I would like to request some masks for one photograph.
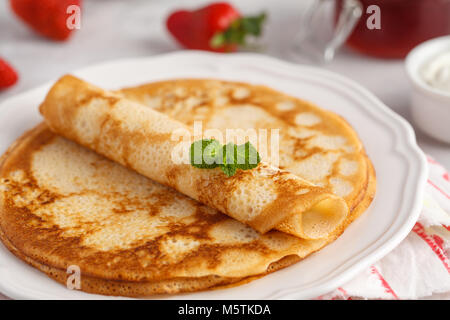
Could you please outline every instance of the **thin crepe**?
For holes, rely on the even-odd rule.
[[[16,256],[66,286],[68,278],[68,267],[77,265],[81,272],[81,291],[110,295],[139,296],[195,291],[245,283],[295,263],[335,239],[344,230],[337,230],[328,239],[306,240],[276,231],[261,234],[249,227],[168,187],[162,185],[50,131],[46,124],[40,124],[17,139],[0,159],[0,241]]]
[[[40,109],[49,127],[55,132],[97,152],[155,181],[172,187],[182,193],[230,216],[262,233],[275,229],[306,239],[326,238],[343,223],[348,213],[348,207],[343,199],[297,176],[262,162],[257,168],[245,171],[239,170],[233,177],[226,177],[220,169],[198,169],[188,164],[173,161],[173,151],[180,147],[180,140],[174,139],[172,135],[176,131],[191,132],[190,128],[179,122],[142,105],[124,98],[120,95],[100,89],[72,76],[64,76],[50,90]],[[191,143],[186,143],[183,148],[188,148]],[[201,137],[194,137],[195,141]]]
[[[357,134],[348,122],[338,115],[312,103],[262,85],[213,79],[173,79],[163,81],[153,82],[119,90],[124,97],[151,108],[191,127],[197,121],[201,121],[205,133],[210,129],[219,130],[224,137],[228,129],[241,128],[270,133],[275,129],[279,131],[279,145],[266,144],[266,148],[257,142],[258,150],[264,158],[275,166],[288,171],[308,181],[325,188],[344,199],[351,210],[346,222],[353,221],[357,216],[354,212],[361,212],[360,205],[367,198],[373,198],[373,194],[369,192],[370,184],[376,184],[372,164]],[[267,136],[269,142],[271,137]]]

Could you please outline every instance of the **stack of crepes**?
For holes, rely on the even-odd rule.
[[[245,282],[293,263],[334,240],[350,221],[348,202],[325,187],[317,185],[287,171],[274,167],[263,160],[255,169],[239,171],[229,178],[219,169],[199,169],[184,161],[174,161],[174,154],[189,154],[190,143],[205,137],[194,136],[191,127],[141,104],[126,98],[122,94],[103,90],[71,76],[64,76],[53,86],[40,107],[45,123],[27,133],[10,148],[0,164],[0,173],[5,191],[0,212],[1,239],[12,252],[57,280],[65,283],[65,267],[78,264],[84,274],[82,291],[132,296],[197,290]],[[189,142],[174,138],[176,131],[192,134]],[[30,216],[20,215],[25,207]],[[43,225],[53,230],[42,233]]]
[[[297,176],[264,163],[249,171],[241,171],[229,178],[218,168],[207,170],[196,168],[185,161],[176,161],[175,153],[181,154],[179,160],[185,159],[192,142],[202,139],[202,136],[195,137],[191,128],[165,115],[109,92],[97,88],[71,76],[67,76],[59,81],[50,91],[40,110],[50,128],[55,132],[112,160],[132,169],[148,178],[168,186],[249,226],[261,233],[274,229],[306,239],[326,238],[342,224],[348,213],[347,205],[343,199]],[[191,133],[192,138],[187,144],[175,138],[186,132]]]

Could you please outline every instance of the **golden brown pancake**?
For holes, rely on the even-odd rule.
[[[352,185],[351,192],[342,195],[353,210],[342,226],[326,239],[306,240],[275,231],[261,235],[250,228],[222,214],[63,138],[57,136],[44,125],[40,125],[17,140],[0,160],[0,240],[17,256],[61,283],[66,284],[66,268],[71,265],[79,265],[82,272],[82,291],[109,295],[142,296],[164,293],[187,292],[238,285],[260,277],[296,262],[332,241],[343,232],[346,226],[369,206],[375,192],[375,173],[355,133],[344,120],[315,106],[264,87],[210,80],[179,80],[152,84],[121,91],[127,96],[167,114],[189,125],[196,119],[207,120],[210,126],[225,128],[234,120],[236,128],[243,123],[262,128],[281,128],[280,163],[282,167],[312,180],[336,193],[348,191],[347,181]],[[294,124],[291,119],[302,113],[299,123]]]
[[[3,157],[0,166],[0,239],[15,255],[62,283],[66,282],[65,273],[68,266],[75,265],[80,266],[82,290],[89,292],[113,295],[136,296],[199,290],[248,281],[291,264],[322,247],[336,237],[338,233],[322,240],[305,240],[276,231],[271,231],[263,235],[248,227],[167,187],[163,186],[76,144],[53,134],[43,123],[26,134],[15,143]]]
[[[53,85],[40,107],[40,111],[52,131],[82,145],[155,181],[173,188],[181,193],[222,212],[262,233],[275,229],[306,239],[326,238],[345,221],[349,211],[345,200],[322,187],[318,186],[289,172],[270,165],[263,160],[251,170],[238,170],[233,176],[227,176],[220,168],[200,169],[191,165],[189,155],[192,142],[202,139],[201,131],[196,135],[195,130],[176,120],[115,93],[101,89],[73,76],[65,75]],[[245,142],[245,134],[241,140]]]
[[[287,95],[264,86],[235,82],[206,79],[180,79],[151,83],[119,90],[125,97],[152,108],[188,125],[192,125],[197,120],[202,121],[204,129],[212,128],[224,131],[230,128],[279,129],[280,140],[279,153],[279,167],[289,171],[317,185],[324,187],[345,199],[352,212],[347,219],[351,221],[370,204],[374,191],[369,192],[367,188],[375,189],[375,175],[372,164],[366,155],[362,144],[357,135],[348,123],[337,114],[324,110],[309,102]],[[271,149],[269,145],[266,155],[270,162]],[[368,204],[358,206],[362,202]]]

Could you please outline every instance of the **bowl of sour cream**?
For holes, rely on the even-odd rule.
[[[439,140],[450,143],[450,36],[444,36],[427,41],[414,48],[408,55],[406,59],[406,70],[412,84],[411,99],[411,111],[413,119],[419,128],[429,135]]]

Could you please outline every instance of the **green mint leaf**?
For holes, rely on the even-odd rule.
[[[191,163],[194,167],[202,169],[211,169],[219,167],[229,177],[233,176],[236,173],[237,169],[246,170],[253,169],[260,163],[261,159],[257,151],[250,142],[238,146],[233,143],[229,143],[223,146],[216,139],[204,139],[193,142],[190,149],[190,157]]]
[[[237,159],[236,165],[238,169],[247,170],[257,167],[261,160],[259,154],[252,144],[249,142],[245,143],[236,147]]]
[[[232,143],[228,143],[227,145],[223,146],[223,165],[235,165],[237,161],[236,160],[237,147],[236,145]]]
[[[228,44],[232,44],[245,45],[245,40],[247,35],[251,35],[255,37],[260,36],[262,32],[262,26],[266,19],[266,13],[262,13],[256,16],[251,16],[239,18],[233,21],[230,25],[225,31],[218,33],[214,34],[210,41],[210,46],[213,48],[218,48]]]
[[[236,147],[236,164],[237,168],[245,170],[246,168],[246,164],[248,161],[247,162],[246,154],[245,145],[240,145]]]
[[[221,162],[219,161],[222,154],[222,146],[217,140],[213,139],[205,139],[199,140],[191,144],[190,153],[190,157],[191,165],[198,168],[206,169],[210,169],[218,167]]]
[[[220,167],[223,172],[229,177],[233,176],[236,173],[237,169],[235,165],[221,165]]]

